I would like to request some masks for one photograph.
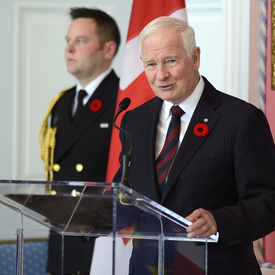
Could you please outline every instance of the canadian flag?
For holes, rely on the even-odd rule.
[[[187,15],[186,11],[185,0],[133,0],[132,8],[126,44],[125,48],[121,74],[119,91],[117,101],[117,108],[122,99],[126,97],[130,98],[131,102],[128,111],[140,105],[155,96],[149,85],[145,75],[142,62],[140,58],[138,39],[138,37],[143,28],[151,21],[156,18],[162,16],[167,16],[176,17],[185,21],[187,21]],[[119,139],[119,131],[115,128],[113,128],[109,156],[106,182],[111,182],[115,174],[119,167],[119,156],[121,149],[121,145]],[[119,116],[116,122],[120,126],[121,116]]]

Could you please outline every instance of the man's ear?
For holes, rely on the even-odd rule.
[[[113,41],[109,41],[105,43],[103,47],[104,55],[106,60],[112,60],[116,53],[116,51],[117,47],[115,42]]]
[[[193,51],[192,59],[193,61],[193,65],[196,70],[198,70],[200,66],[200,49],[199,47],[195,47]]]

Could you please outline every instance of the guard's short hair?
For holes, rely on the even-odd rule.
[[[120,35],[119,29],[116,23],[116,22],[111,16],[104,12],[98,9],[93,9],[81,7],[82,8],[71,8],[70,11],[70,15],[72,20],[74,20],[80,18],[88,18],[93,19],[96,23],[97,28],[96,29],[96,33],[98,36],[100,40],[101,46],[103,46],[106,42],[113,41],[115,42],[117,47],[116,52],[117,54],[121,40]]]

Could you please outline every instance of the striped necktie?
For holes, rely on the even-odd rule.
[[[165,187],[165,185],[166,177],[178,147],[180,131],[181,117],[184,113],[184,111],[178,106],[172,106],[171,109],[172,116],[168,129],[166,136],[165,142],[161,152],[156,161],[156,167],[157,179],[159,187],[161,193],[162,195]]]

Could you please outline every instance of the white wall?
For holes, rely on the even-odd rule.
[[[206,1],[202,0],[186,0],[188,23],[194,28],[196,35],[196,40],[197,46],[201,47],[201,63],[199,71],[203,75],[218,89],[223,89],[222,76],[223,76],[222,67],[223,61],[222,54],[223,56],[222,42],[223,38],[222,31],[223,22],[222,15],[222,0],[210,0]]]

